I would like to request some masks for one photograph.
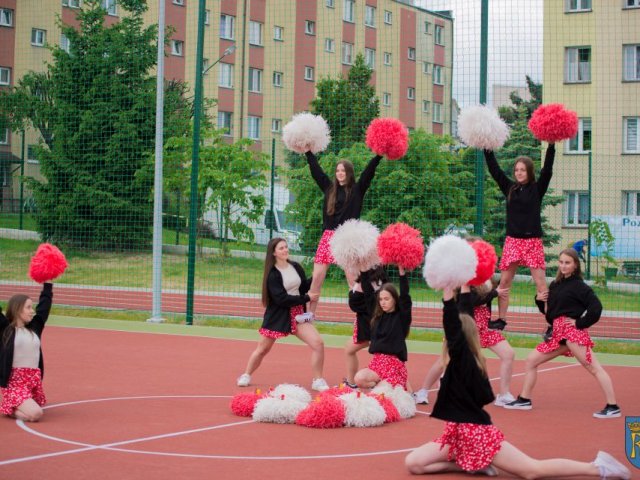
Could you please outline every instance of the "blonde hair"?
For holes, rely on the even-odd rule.
[[[483,355],[478,332],[475,320],[470,315],[464,314],[458,314],[462,325],[462,332],[476,361],[478,367],[486,378],[488,375],[485,356]],[[442,362],[445,369],[450,359],[446,340],[443,344]]]

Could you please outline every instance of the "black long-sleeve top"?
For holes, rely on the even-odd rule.
[[[555,280],[550,283],[545,312],[545,302],[535,300],[541,312],[545,314],[545,318],[548,324],[552,325],[554,320],[561,316],[566,316],[576,320],[576,328],[581,329],[586,329],[599,321],[602,311],[602,304],[591,288],[578,276],[573,275],[558,282]]]
[[[275,265],[271,269],[268,275],[267,286],[270,301],[265,311],[263,319],[262,328],[274,331],[286,333],[290,333],[291,329],[290,308],[297,305],[304,305],[311,300],[308,294],[311,282],[311,278],[307,279],[304,270],[298,262],[288,261],[295,269],[301,280],[301,284],[299,288],[300,295],[291,295],[285,290],[282,274]]]
[[[6,387],[11,373],[13,363],[14,351],[15,330],[0,308],[0,387]],[[51,283],[44,283],[38,302],[35,314],[31,321],[24,326],[41,338],[47,320],[51,309],[53,296]],[[42,350],[40,348],[39,368],[43,377],[44,374],[44,366]]]
[[[476,307],[485,306],[491,311],[492,300],[498,296],[497,290],[493,289],[485,295],[480,296],[473,287],[470,292],[460,293],[458,297],[458,308],[461,313],[465,313],[475,318],[475,314],[474,313]]]
[[[492,424],[490,415],[482,408],[495,399],[489,380],[479,367],[462,331],[462,326],[456,301],[452,299],[443,302],[443,324],[449,356],[449,360],[440,383],[440,388],[431,416],[444,420],[459,423],[469,423],[487,425]],[[462,294],[462,302],[470,302],[470,298]]]
[[[396,356],[401,361],[406,362],[408,357],[406,342],[406,338],[409,332],[412,319],[412,302],[409,292],[409,283],[406,275],[400,275],[400,295],[394,311],[387,313],[383,313],[371,330],[371,342],[369,348],[369,353],[374,354],[378,353]]]
[[[373,157],[352,188],[348,200],[344,186],[338,186],[336,194],[336,202],[333,215],[328,215],[327,210],[328,195],[333,182],[322,169],[318,162],[317,157],[309,151],[306,155],[312,177],[324,194],[323,215],[323,230],[334,230],[347,220],[359,218],[362,210],[364,196],[370,185],[382,157],[378,155]]]
[[[540,172],[537,181],[524,184],[518,184],[507,177],[500,167],[493,152],[488,150],[483,151],[489,172],[506,198],[506,234],[511,237],[518,238],[539,238],[543,236],[541,221],[541,210],[542,200],[549,186],[551,180],[555,153],[555,144],[550,144],[546,152],[544,165]]]
[[[369,272],[366,272],[361,272],[360,280],[362,292],[350,290],[348,303],[351,310],[356,313],[357,331],[357,342],[363,342],[371,340],[371,318],[375,309],[376,301],[375,291],[371,283]]]

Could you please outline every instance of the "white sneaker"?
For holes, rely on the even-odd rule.
[[[629,469],[609,454],[603,451],[599,451],[593,463],[600,469],[600,475],[602,479],[614,479],[631,480],[631,475]]]
[[[494,405],[501,407],[503,407],[507,404],[512,402],[516,400],[514,396],[510,393],[505,393],[507,394],[498,394],[494,403]]]
[[[413,393],[413,396],[416,404],[428,405],[428,399],[428,393],[427,389],[423,388],[421,388],[421,389]]]
[[[311,388],[313,390],[321,392],[329,389],[329,387],[325,379],[321,378],[314,378],[312,382]]]
[[[305,313],[297,315],[295,317],[296,322],[299,323],[313,322],[315,320],[315,316],[313,312],[305,312]]]
[[[249,385],[251,380],[251,376],[247,373],[243,373],[237,380],[237,386],[242,387],[250,386]]]

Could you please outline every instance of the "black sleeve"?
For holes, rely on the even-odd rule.
[[[409,283],[407,275],[401,275],[399,278],[400,286],[399,309],[402,310],[411,310],[412,306],[412,302],[411,298],[409,294]]]
[[[311,152],[309,151],[305,153],[312,177],[315,181],[321,190],[324,192],[330,187],[332,182],[327,175],[322,169],[319,163],[317,157]]]
[[[458,309],[460,313],[465,313],[473,317],[475,300],[477,300],[478,296],[469,292],[459,293],[457,303]]]
[[[554,160],[555,156],[555,146],[552,142],[548,147],[546,152],[544,164],[543,168],[541,169],[538,181],[537,181],[540,198],[542,198],[546,192],[549,186],[552,177]]]
[[[540,313],[545,314],[546,314],[546,302],[545,302],[541,300],[537,299],[537,295],[534,295],[534,301],[540,312]]]
[[[586,310],[582,317],[576,320],[576,328],[580,329],[584,329],[588,328],[599,321],[603,308],[600,301],[591,288],[588,285],[584,284],[583,292],[581,292],[581,296],[584,300],[586,306]]]
[[[376,155],[376,156],[372,158],[367,166],[363,171],[357,183],[363,196],[368,189],[375,174],[376,169],[379,164],[382,157],[380,155]]]
[[[490,150],[484,150],[484,155],[487,167],[489,171],[494,180],[498,185],[503,194],[507,196],[511,187],[513,183],[504,173],[500,167],[496,159],[494,152]]]
[[[38,302],[35,315],[30,323],[30,328],[39,335],[41,334],[48,319],[52,304],[52,297],[53,295],[52,290],[53,284],[49,283],[44,283]]]
[[[447,348],[451,357],[455,357],[461,350],[462,342],[464,337],[462,333],[462,325],[459,316],[459,312],[455,299],[451,299],[443,302],[443,326],[447,343]]]
[[[287,293],[282,282],[282,276],[277,274],[272,270],[269,274],[267,284],[270,298],[273,303],[281,307],[289,308],[296,305],[303,305],[310,300],[309,296],[305,294],[296,296]]]

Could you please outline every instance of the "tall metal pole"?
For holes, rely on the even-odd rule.
[[[25,146],[26,148],[25,132],[26,131],[22,130],[21,158],[20,174],[19,213],[19,229],[22,230],[23,228],[24,204],[24,185],[25,163]]]
[[[270,203],[271,220],[269,223],[269,239],[273,238],[273,230],[275,222],[275,218],[276,214],[274,207],[275,179],[275,138],[272,138],[271,153],[271,180]]]
[[[481,0],[481,26],[480,49],[480,79],[479,104],[486,104],[487,98],[487,69],[488,47],[488,0]],[[477,149],[476,154],[476,219],[474,229],[474,233],[479,236],[483,234],[484,187],[484,167],[483,152]]]
[[[153,262],[152,285],[152,317],[147,320],[148,322],[159,323],[163,322],[162,311],[162,230],[163,223],[162,218],[163,176],[163,139],[164,117],[164,54],[165,32],[165,0],[158,0],[158,23],[157,58],[156,105],[155,140],[154,194],[153,239]]]
[[[588,192],[589,196],[588,207],[587,251],[586,264],[586,278],[591,280],[591,238],[590,231],[591,233],[592,210],[592,151],[589,151],[588,156]]]
[[[196,53],[196,64],[194,110],[193,145],[192,150],[191,181],[189,223],[188,262],[186,313],[186,325],[193,325],[194,286],[195,274],[196,236],[196,226],[198,215],[198,177],[200,134],[200,128],[202,108],[203,59],[205,0],[199,0],[197,44]]]

